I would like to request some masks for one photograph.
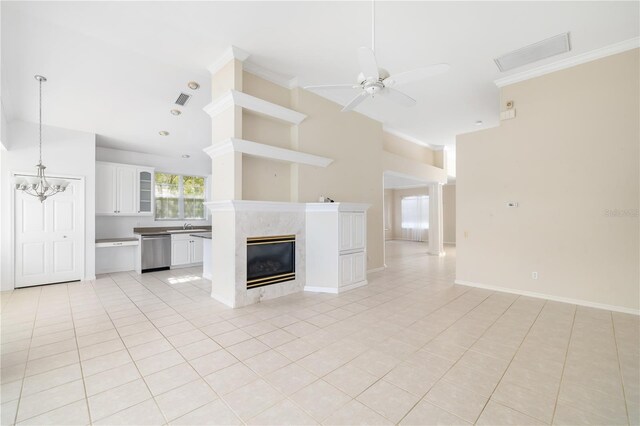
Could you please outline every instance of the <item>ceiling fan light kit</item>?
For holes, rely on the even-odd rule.
[[[451,67],[447,64],[442,63],[401,73],[391,76],[387,70],[378,66],[375,56],[375,2],[372,2],[372,48],[360,47],[357,52],[358,60],[361,71],[358,75],[356,85],[350,84],[342,84],[311,86],[306,86],[305,89],[349,90],[358,89],[362,91],[343,107],[342,112],[351,111],[367,99],[380,95],[403,106],[410,107],[416,105],[416,100],[404,93],[392,87],[420,80],[446,72]]]

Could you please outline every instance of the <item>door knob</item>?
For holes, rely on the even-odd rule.
[[[64,234],[63,238],[67,238],[66,234],[65,236]]]

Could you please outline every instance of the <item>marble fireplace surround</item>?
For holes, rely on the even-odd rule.
[[[205,202],[205,204],[211,213],[213,234],[211,243],[212,247],[212,288],[211,297],[233,308],[245,306],[296,292],[303,291],[305,283],[306,257],[305,242],[305,213],[306,203],[270,202],[238,200]],[[247,273],[246,269],[247,257],[246,242],[249,237],[277,236],[276,235],[296,235],[295,268],[296,275],[294,280],[251,289],[246,289]]]

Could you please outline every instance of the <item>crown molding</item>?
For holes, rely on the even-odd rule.
[[[292,163],[301,164],[319,167],[328,167],[333,161],[333,159],[283,148],[242,139],[232,138],[228,138],[219,143],[210,146],[202,150],[212,158],[231,152],[238,152],[253,156]]]
[[[501,78],[494,81],[497,87],[501,88],[505,86],[520,82],[581,64],[623,52],[640,47],[640,38],[636,37],[591,51],[570,57],[529,70]]]
[[[210,65],[207,68],[212,75],[216,73],[229,62],[234,59],[236,59],[243,63],[249,56],[250,54],[240,49],[235,46],[231,45],[223,52],[223,54]]]
[[[383,125],[383,131],[403,139],[407,141],[430,149],[436,151],[444,150],[444,146],[433,145],[418,139],[412,136],[405,133],[399,131],[393,128]]]
[[[231,89],[223,94],[202,109],[212,117],[216,116],[231,106],[238,106],[272,118],[296,125],[300,124],[307,116],[301,113],[267,101],[245,93]]]
[[[246,60],[243,65],[243,70],[268,81],[287,89],[292,89],[297,87],[297,78],[282,74],[263,67],[249,60]]]

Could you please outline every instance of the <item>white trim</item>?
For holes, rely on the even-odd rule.
[[[241,49],[240,49],[232,45],[226,49],[220,57],[207,67],[208,70],[212,75],[216,73],[223,67],[232,60],[236,59],[242,62],[246,60],[249,56],[249,54]]]
[[[322,287],[308,286],[304,286],[304,291],[307,292],[324,293],[337,294],[339,293],[338,288],[334,287]]]
[[[256,76],[280,86],[290,90],[297,87],[297,78],[282,74],[263,67],[249,60],[248,60],[243,63],[243,70]]]
[[[537,77],[605,57],[623,52],[640,47],[640,36],[630,39],[584,53],[567,58],[526,71],[514,74],[498,79],[494,81],[497,87],[501,88],[505,86]]]
[[[344,211],[363,212],[368,210],[371,206],[371,204],[359,203],[342,202],[326,203],[316,203],[306,203],[306,212],[323,212]]]
[[[203,108],[211,117],[214,117],[222,112],[231,106],[238,106],[266,116],[296,125],[300,124],[307,116],[301,113],[236,90],[231,89],[221,95]]]
[[[587,301],[585,300],[569,298],[540,293],[489,285],[462,280],[454,280],[455,284],[473,287],[519,295],[542,299],[554,301],[588,307],[636,315],[640,315],[640,310],[636,309]]]
[[[207,274],[203,273],[202,276],[202,278],[206,279],[210,281],[212,281],[212,276],[211,274]]]
[[[205,202],[204,205],[212,212],[249,211],[261,211],[284,212],[304,212],[305,208],[305,203],[276,202],[241,200],[226,200],[224,201],[217,201]]]
[[[374,273],[384,271],[387,267],[386,265],[381,267],[370,269],[366,272],[369,274],[370,273]]]
[[[435,151],[440,151],[444,149],[444,146],[430,144],[407,134],[385,125],[383,125],[383,131],[405,140],[412,143],[428,148]]]
[[[308,292],[324,293],[337,294],[367,285],[369,280],[364,280],[359,282],[345,286],[341,287],[326,287],[308,286],[304,286],[303,291]]]
[[[364,280],[362,281],[345,286],[339,287],[338,289],[338,293],[343,293],[341,292],[347,291],[360,287],[364,286],[368,284],[368,280]]]
[[[96,280],[96,276],[95,275],[94,276],[86,277],[82,277],[84,278],[80,280],[82,281],[94,281]],[[131,269],[127,269],[128,272]]]
[[[212,158],[231,152],[240,152],[248,155],[282,161],[293,163],[302,164],[320,167],[326,167],[334,161],[330,158],[322,157],[297,151],[277,147],[248,140],[233,138],[229,138],[219,143],[208,147],[202,150]]]

